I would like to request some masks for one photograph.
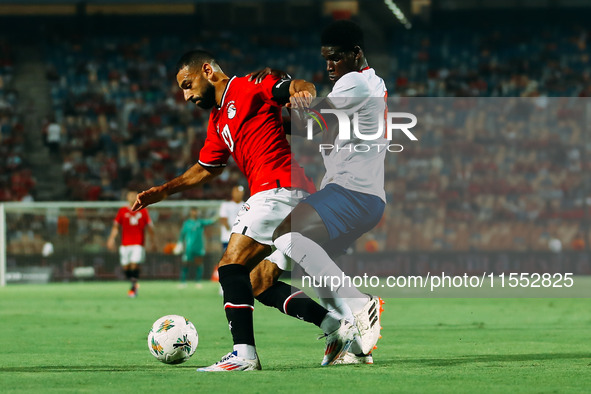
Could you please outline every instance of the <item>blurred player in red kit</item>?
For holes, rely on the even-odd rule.
[[[131,283],[131,288],[128,293],[128,297],[137,297],[138,282],[140,271],[139,265],[145,261],[145,230],[147,230],[150,237],[151,246],[155,248],[155,236],[152,222],[147,209],[145,209],[135,212],[131,209],[137,197],[137,192],[133,191],[129,191],[126,196],[129,206],[125,206],[120,208],[114,220],[110,235],[107,242],[107,247],[114,252],[116,248],[115,240],[121,228],[121,244],[119,248],[120,262],[127,278]]]

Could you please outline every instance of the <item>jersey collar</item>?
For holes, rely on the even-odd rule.
[[[236,78],[234,75],[228,82],[223,93],[220,105],[219,104],[218,108],[222,108],[224,104],[225,98],[230,86],[230,85],[234,78]]]

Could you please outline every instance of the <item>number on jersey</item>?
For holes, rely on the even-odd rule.
[[[223,127],[222,131],[221,136],[224,141],[228,147],[231,153],[232,151],[233,153],[234,146],[234,142],[228,125],[227,124]]]

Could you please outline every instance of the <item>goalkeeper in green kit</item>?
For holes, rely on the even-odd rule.
[[[199,210],[196,208],[191,208],[190,213],[190,217],[184,221],[179,237],[177,246],[182,244],[183,254],[180,275],[180,287],[186,287],[187,283],[187,276],[190,264],[196,265],[196,288],[202,288],[201,282],[203,275],[203,258],[205,254],[205,242],[204,231],[206,227],[217,222],[217,218],[203,219],[199,217]]]

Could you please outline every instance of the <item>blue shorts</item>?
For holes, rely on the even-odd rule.
[[[314,208],[322,220],[331,239],[322,246],[329,255],[340,254],[353,244],[360,236],[369,231],[377,225],[381,219],[386,205],[383,200],[377,196],[350,190],[336,184],[328,184],[321,190],[305,198],[302,202],[308,204]]]

